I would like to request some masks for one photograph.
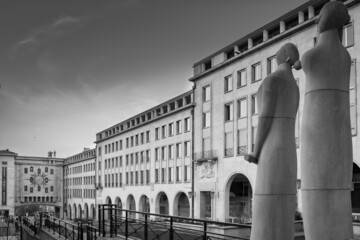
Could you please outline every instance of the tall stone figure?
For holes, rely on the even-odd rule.
[[[292,72],[292,65],[297,69],[301,68],[298,51],[295,45],[288,43],[283,46],[276,54],[278,69],[264,80],[257,93],[259,114],[257,134],[256,136],[254,152],[245,157],[246,160],[258,164],[255,189],[253,201],[253,221],[251,235],[251,240],[288,240],[294,238],[294,216],[296,204],[296,188],[297,162],[295,136],[295,124],[299,101],[299,90]]]
[[[301,153],[302,200],[305,234],[306,240],[339,240],[352,238],[351,197],[352,163],[352,147],[349,100],[349,81],[351,60],[349,54],[343,46],[341,40],[343,27],[350,19],[347,9],[341,2],[329,2],[322,8],[317,23],[319,36],[316,46],[304,54],[302,58],[303,67],[306,77],[304,113],[302,121]]]

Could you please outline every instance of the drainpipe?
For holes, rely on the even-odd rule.
[[[191,218],[194,218],[194,209],[195,195],[194,188],[195,182],[194,184],[195,178],[195,174],[194,165],[195,167],[194,160],[194,139],[194,122],[195,124],[194,116],[194,107],[192,110],[191,108],[192,126],[192,145],[191,143],[192,149],[192,155],[191,160],[192,168],[191,179],[192,177],[191,186],[191,190],[192,194],[191,203],[192,207],[191,214]],[[195,96],[194,98],[195,93],[196,85],[195,82],[192,88],[193,92],[192,94],[193,96],[193,103],[195,100]]]

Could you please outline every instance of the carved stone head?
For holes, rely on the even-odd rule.
[[[299,60],[299,53],[297,48],[294,44],[290,43],[287,43],[281,47],[276,54],[276,56],[277,64],[279,65],[283,63],[288,63],[292,66],[297,70],[301,69],[301,64]]]
[[[347,8],[343,3],[335,1],[333,1],[325,4],[321,10],[321,11],[317,20],[318,28],[318,32],[321,33],[328,30],[333,29],[342,29],[344,25],[348,23],[350,20],[350,16],[348,12]]]

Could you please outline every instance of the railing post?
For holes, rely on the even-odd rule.
[[[60,220],[59,218],[59,237],[60,239],[60,234],[61,230],[60,227],[61,229]]]
[[[102,209],[102,223],[103,237],[107,236],[106,235],[105,228],[105,213],[104,215],[105,211],[105,207],[103,204]]]
[[[72,225],[72,235],[73,235],[72,239],[75,240],[74,236],[75,230],[74,229],[74,225]]]
[[[67,229],[66,222],[64,222],[65,224],[65,239],[67,239]]]
[[[125,210],[125,236],[127,240],[128,237],[128,210]]]
[[[39,227],[41,230],[42,226],[42,213],[40,211],[40,227]]]
[[[144,233],[144,240],[148,240],[148,216],[146,212],[145,214],[145,218]]]
[[[117,210],[115,210],[115,236],[117,236],[117,232],[118,222],[117,223],[118,218],[117,214],[118,214]]]
[[[169,232],[170,236],[169,235],[169,240],[173,240],[174,239],[173,226],[173,217],[170,217],[170,228]]]
[[[113,206],[111,205],[110,204],[110,208],[108,212],[110,217],[110,237],[114,236],[113,235],[113,218],[112,214],[113,210]]]
[[[203,240],[207,240],[207,222],[206,221],[202,222],[204,223],[204,225],[203,232],[204,230]]]
[[[99,234],[100,236],[101,228],[101,213],[100,209],[101,205],[98,205],[98,219],[99,223],[98,221]]]

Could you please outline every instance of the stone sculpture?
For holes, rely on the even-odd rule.
[[[258,164],[256,180],[256,186],[253,201],[254,205],[253,210],[253,221],[251,235],[251,240],[286,240],[293,239],[294,235],[294,217],[296,205],[296,188],[297,162],[295,136],[295,127],[296,115],[299,103],[299,90],[292,72],[292,65],[297,69],[301,68],[298,51],[295,45],[288,43],[283,46],[276,54],[278,69],[264,80],[257,93],[259,114],[258,127],[255,144],[254,152],[245,157],[246,160]]]
[[[329,2],[322,9],[317,23],[319,36],[316,46],[304,54],[302,58],[303,67],[306,77],[304,113],[302,121],[301,148],[301,158],[302,200],[305,234],[306,240],[332,240],[349,239],[353,237],[351,210],[352,151],[349,98],[349,81],[351,60],[349,54],[343,46],[341,40],[343,27],[350,19],[347,9],[341,2]]]

